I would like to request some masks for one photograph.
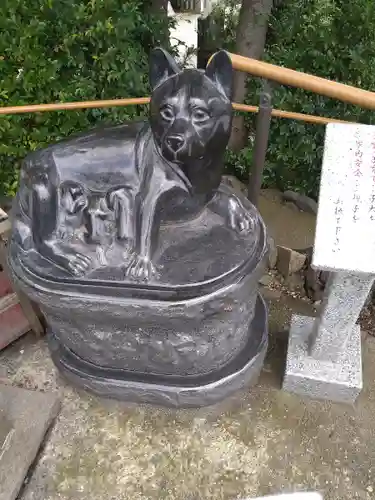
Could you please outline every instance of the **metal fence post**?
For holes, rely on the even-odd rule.
[[[260,94],[259,110],[257,114],[256,125],[256,131],[253,155],[252,167],[249,173],[248,192],[248,199],[257,207],[262,182],[262,178],[268,144],[270,124],[271,121],[272,111],[271,88],[268,81],[265,81],[262,93]]]

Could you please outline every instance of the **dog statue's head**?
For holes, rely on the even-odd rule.
[[[152,90],[150,109],[150,121],[155,141],[165,159],[171,162],[183,165],[199,160],[205,162],[220,157],[226,148],[231,133],[232,111],[231,99],[232,95],[232,75],[233,71],[231,61],[226,51],[221,51],[215,54],[210,61],[205,71],[194,69],[186,69],[181,71],[172,57],[159,47],[152,52],[150,60],[150,79]]]

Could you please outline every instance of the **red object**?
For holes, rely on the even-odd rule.
[[[15,304],[0,312],[0,350],[2,349],[25,333],[30,330],[30,326],[28,321],[24,315],[20,305],[19,304]]]
[[[2,349],[25,333],[30,330],[30,325],[24,314],[16,296],[13,291],[10,283],[5,273],[2,271],[0,274],[0,350]]]
[[[11,293],[12,293],[12,288],[10,283],[6,275],[2,270],[0,273],[0,298],[1,298]]]

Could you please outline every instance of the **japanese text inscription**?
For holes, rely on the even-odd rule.
[[[313,267],[335,271],[348,271],[375,274],[375,126],[351,124],[335,124],[327,125],[320,189],[316,232],[314,250]]]

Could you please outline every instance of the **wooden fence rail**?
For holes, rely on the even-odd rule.
[[[229,53],[234,68],[268,80],[276,81],[281,84],[297,87],[322,95],[370,109],[375,109],[375,93],[301,72],[285,68],[235,54]],[[76,109],[80,109],[114,107],[132,105],[142,105],[150,103],[148,97],[136,98],[91,101],[55,103],[0,107],[0,115],[6,115]],[[332,122],[346,122],[343,120],[275,109],[271,112],[273,117],[285,118],[319,124],[326,124]],[[256,113],[259,107],[236,103],[232,103],[235,110]]]
[[[55,103],[14,106],[0,107],[0,115],[10,115],[32,113],[47,112],[64,110],[117,107],[133,105],[144,105],[149,103],[150,98],[145,97],[141,98],[131,98],[108,100],[85,101],[77,102]],[[344,122],[346,121],[325,117],[317,116],[274,109],[272,112],[272,117],[285,118],[316,124],[326,124],[332,122]],[[243,104],[233,103],[233,107],[235,110],[254,113],[258,113],[258,107]]]
[[[237,70],[242,71],[261,78],[277,82],[281,84],[300,88],[321,95],[359,106],[368,109],[375,109],[375,93],[309,74],[278,66],[272,64],[238,55],[229,53],[233,66]]]

